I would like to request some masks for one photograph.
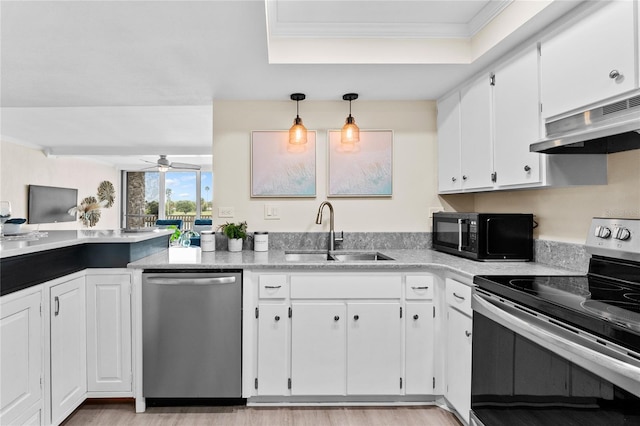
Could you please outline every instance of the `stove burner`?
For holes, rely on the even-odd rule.
[[[508,284],[513,288],[539,297],[554,296],[572,296],[587,297],[591,294],[586,287],[584,277],[573,277],[567,276],[563,277],[545,276],[538,277],[514,278],[509,280]]]
[[[624,299],[628,299],[634,302],[640,303],[640,293],[628,293],[624,294]]]
[[[603,282],[590,282],[589,285],[590,290],[616,291],[620,291],[624,289],[624,288],[616,284]]]
[[[640,331],[640,305],[630,302],[608,301],[588,300],[582,303],[582,307],[589,312],[590,312],[608,320],[619,324],[636,331]]]

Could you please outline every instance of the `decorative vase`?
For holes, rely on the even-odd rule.
[[[239,238],[236,239],[228,238],[228,251],[233,252],[238,252],[242,251],[243,241],[243,239]]]

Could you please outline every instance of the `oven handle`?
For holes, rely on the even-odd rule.
[[[597,342],[544,320],[538,317],[494,299],[487,299],[475,291],[472,300],[472,307],[474,311],[486,317],[543,347],[624,389],[640,397],[640,362],[627,354],[605,346]]]

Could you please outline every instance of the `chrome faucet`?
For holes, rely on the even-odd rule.
[[[344,236],[342,231],[340,238],[335,236],[334,227],[334,210],[332,204],[327,201],[323,201],[319,207],[316,219],[316,224],[322,224],[322,215],[324,206],[328,206],[330,213],[330,222],[329,241],[329,245],[328,250],[331,251],[335,250],[335,245],[342,242]]]

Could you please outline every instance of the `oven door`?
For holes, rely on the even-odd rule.
[[[625,425],[640,424],[640,357],[630,355],[625,349],[567,325],[483,291],[476,289],[472,300],[473,322],[471,424],[494,426],[569,424],[584,425]]]

